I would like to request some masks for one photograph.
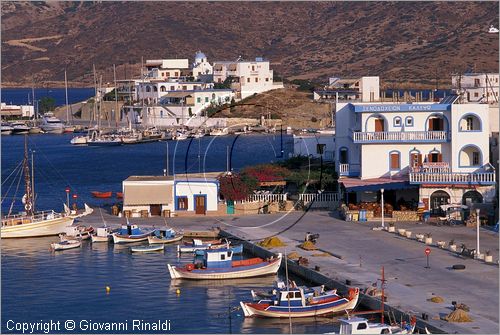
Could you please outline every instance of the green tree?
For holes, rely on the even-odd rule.
[[[54,98],[52,97],[42,97],[40,100],[39,105],[39,109],[41,113],[50,112],[48,111],[54,110],[56,106],[56,102]]]

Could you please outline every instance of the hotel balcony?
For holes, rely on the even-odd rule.
[[[354,143],[424,143],[428,142],[433,143],[443,143],[451,140],[451,136],[450,132],[444,131],[414,131],[392,132],[360,132],[352,131],[351,136]]]
[[[481,169],[475,172],[470,173],[456,172],[451,172],[451,170],[448,163],[425,163],[421,166],[410,169],[409,180],[410,184],[446,184],[489,185],[495,185],[495,172],[493,168],[487,169]]]

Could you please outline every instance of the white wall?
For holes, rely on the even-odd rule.
[[[374,76],[372,77],[362,77],[359,84],[360,84],[360,90],[362,93],[362,100],[363,102],[367,102],[374,101],[374,102],[379,101],[380,97],[380,92],[379,88],[380,86],[379,81],[379,77],[378,76]]]
[[[188,196],[188,211],[195,211],[194,195],[207,195],[206,211],[216,211],[218,208],[218,187],[215,181],[177,181],[174,187],[175,197],[184,196]]]

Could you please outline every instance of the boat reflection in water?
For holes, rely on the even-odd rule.
[[[289,334],[298,333],[307,334],[331,332],[338,333],[340,328],[339,325],[339,321],[338,317],[292,318],[292,328],[290,331],[290,320],[287,318],[244,318],[242,311],[237,311],[238,317],[243,318],[240,331],[242,333],[254,333],[256,329],[265,329],[267,333],[274,333]]]

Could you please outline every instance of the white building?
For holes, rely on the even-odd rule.
[[[158,60],[147,60],[145,65],[146,69],[146,77],[149,79],[161,79],[165,80],[171,78],[179,78],[189,76],[189,59],[160,59]]]
[[[219,193],[219,182],[217,178],[221,173],[219,172],[211,172],[213,173],[189,174],[182,174],[176,175],[174,184],[175,206],[175,211],[194,214],[206,214],[218,211]]]
[[[431,210],[438,211],[440,205],[448,203],[468,203],[472,198],[473,202],[490,203],[494,200],[495,178],[495,170],[489,163],[489,109],[487,104],[456,104],[457,96],[437,103],[390,104],[380,103],[339,103],[337,107],[336,120],[336,142],[337,170],[341,177],[339,181],[345,188],[346,192],[357,192],[357,200],[363,200],[362,191],[378,191],[383,188],[392,192],[387,196],[395,202],[401,198],[422,202]]]
[[[316,158],[322,158],[326,161],[333,161],[335,152],[335,137],[330,134],[315,134],[311,135],[293,135],[294,149],[293,156],[304,156]]]
[[[174,178],[171,176],[131,176],[122,182],[123,202],[123,211],[129,211],[132,217],[137,217],[141,216],[142,211],[147,211],[148,216],[155,216],[162,215],[166,211],[173,212],[175,207],[173,200],[173,192]]]
[[[0,115],[5,118],[18,117],[26,118],[30,118],[34,117],[34,106],[32,105],[6,105],[8,104],[2,102],[1,104],[1,108]]]
[[[238,99],[243,99],[252,95],[255,93],[260,93],[279,88],[283,88],[283,83],[273,83],[273,70],[270,70],[270,62],[257,57],[255,61],[244,61],[240,60],[234,61],[220,61],[214,62],[213,71],[213,79],[215,83],[223,83],[227,78],[231,77],[232,79],[231,88],[236,90]]]
[[[160,99],[173,91],[190,91],[209,90],[213,88],[213,83],[198,82],[192,81],[184,81],[171,79],[169,80],[152,80],[140,82],[137,82],[136,88],[137,94],[137,100],[141,101],[144,99],[146,105],[159,103]]]
[[[452,76],[452,86],[457,94],[462,93],[465,100],[465,102],[478,102],[483,103],[498,104],[499,94],[499,73],[467,73],[465,74]]]
[[[344,79],[333,77],[329,78],[329,83],[324,90],[318,90],[313,92],[313,100],[317,101],[320,100],[334,100],[338,99],[345,100],[359,100],[363,102],[376,102],[380,100],[379,81],[379,76],[374,76],[370,77],[366,76],[361,78],[349,79]]]
[[[200,51],[198,51],[195,55],[194,63],[192,65],[192,75],[194,78],[194,80],[200,81],[209,82],[213,81],[213,66],[208,62],[205,54]]]

